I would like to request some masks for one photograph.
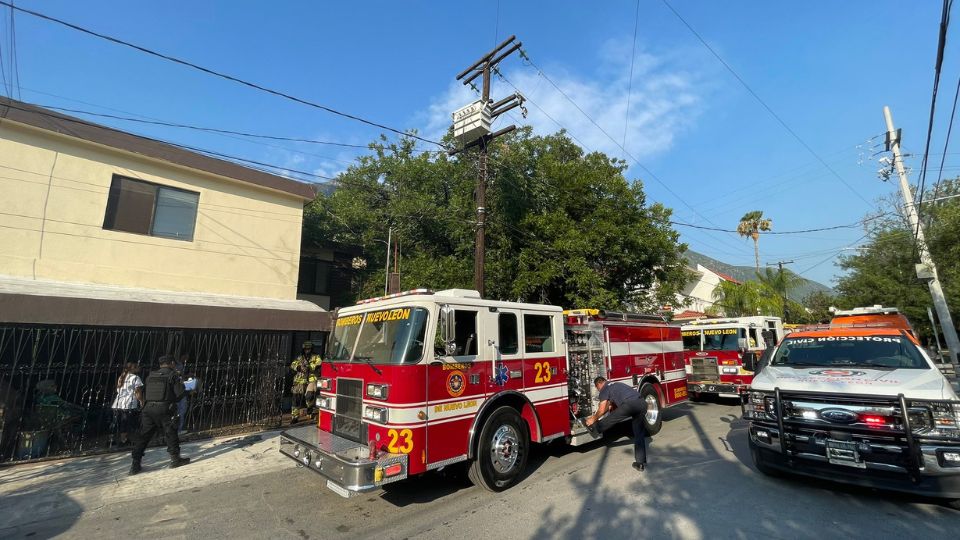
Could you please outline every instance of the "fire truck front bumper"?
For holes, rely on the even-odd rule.
[[[357,443],[310,425],[291,429],[280,434],[280,452],[294,460],[299,466],[308,468],[325,478],[327,487],[339,495],[346,497],[375,490],[386,484],[405,479],[408,475],[408,456],[404,454],[382,454],[376,459],[370,459],[367,445]]]
[[[748,384],[741,384],[703,381],[705,382],[688,382],[688,393],[699,394],[716,394],[724,396],[729,396],[736,397],[746,393],[749,388]]]

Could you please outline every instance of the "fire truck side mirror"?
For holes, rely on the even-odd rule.
[[[743,337],[739,338],[738,339],[738,347],[740,351],[746,351],[748,348],[748,342],[747,338],[741,338]]]
[[[449,305],[443,305],[440,310],[439,325],[439,329],[440,336],[443,342],[445,352],[449,356],[453,356],[456,352],[456,340],[455,317],[455,312]]]
[[[752,351],[748,351],[743,354],[743,368],[748,371],[756,371],[757,367],[757,357],[756,353]]]

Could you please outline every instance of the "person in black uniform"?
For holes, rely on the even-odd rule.
[[[634,469],[644,472],[646,463],[646,449],[645,445],[646,429],[645,421],[646,405],[639,392],[627,384],[616,382],[609,382],[603,377],[598,377],[593,381],[599,393],[600,403],[595,414],[587,418],[585,422],[588,428],[596,424],[591,430],[601,434],[614,425],[627,418],[631,418],[634,437],[634,445],[635,461],[632,465]],[[612,402],[617,407],[607,415]]]
[[[142,458],[147,445],[157,430],[162,430],[171,460],[170,467],[175,468],[189,463],[191,459],[181,457],[178,434],[177,402],[183,397],[185,390],[180,374],[174,370],[174,356],[168,355],[159,358],[159,369],[151,372],[146,379],[143,393],[145,402],[142,412],[141,428],[132,454],[133,461],[129,475],[134,475],[142,471]]]

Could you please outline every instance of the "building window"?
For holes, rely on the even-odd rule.
[[[103,228],[107,229],[181,240],[193,241],[199,198],[198,193],[172,188],[121,176],[114,175],[109,192]]]
[[[332,262],[313,259],[301,259],[298,282],[298,293],[304,294],[325,295],[330,295],[330,278],[332,271]]]

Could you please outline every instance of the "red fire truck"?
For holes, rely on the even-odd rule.
[[[564,311],[555,306],[483,300],[476,291],[454,289],[442,291],[417,290],[365,301],[338,313],[318,387],[319,424],[291,429],[281,434],[280,451],[325,478],[327,487],[343,496],[374,490],[382,485],[461,462],[469,462],[469,476],[474,483],[497,492],[516,483],[527,462],[530,444],[562,439],[575,446],[595,440],[581,421],[597,407],[593,378],[599,375],[637,387],[649,406],[646,421],[651,434],[660,430],[662,409],[686,400],[687,395],[680,329],[654,316],[587,310]]]
[[[758,357],[766,348],[779,342],[784,337],[784,328],[780,317],[748,316],[733,318],[711,319],[699,319],[682,325],[682,336],[689,392],[694,399],[709,395],[736,398],[747,392],[754,373],[743,368],[743,354],[749,351],[756,352]]]

